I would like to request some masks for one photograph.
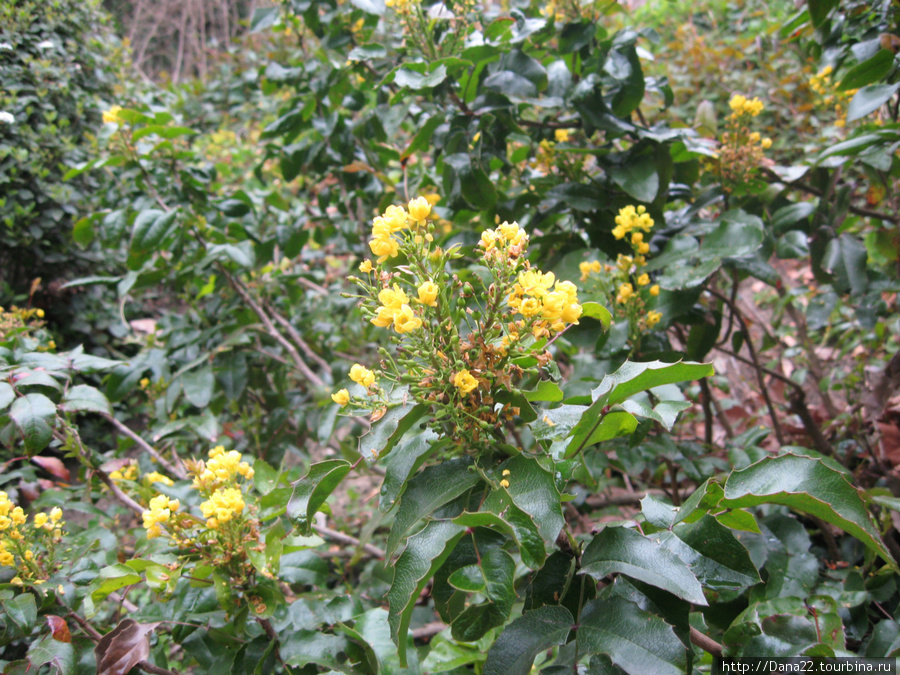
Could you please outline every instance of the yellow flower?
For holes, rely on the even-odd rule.
[[[374,255],[378,256],[377,263],[381,264],[390,257],[396,257],[399,252],[399,243],[395,240],[389,237],[377,237],[369,241],[369,245],[370,249]]]
[[[384,307],[379,307],[376,312],[376,316],[371,319],[371,322],[378,327],[385,328],[390,326],[394,319],[395,310]]]
[[[214,518],[216,522],[212,526],[208,520],[207,525],[212,529],[216,529],[220,524],[228,522],[244,510],[245,506],[240,488],[221,488],[212,494],[209,499],[200,505],[201,512],[206,519]]]
[[[423,196],[428,202],[433,207],[440,202],[441,198],[439,194],[435,193],[430,193]]]
[[[118,116],[122,109],[121,106],[115,105],[109,109],[103,112],[102,117],[103,123],[114,123],[118,124],[124,121]]]
[[[660,292],[660,288],[659,285],[653,285],[649,290],[651,296],[658,296]]]
[[[617,296],[616,300],[618,304],[624,304],[632,297],[634,293],[632,285],[629,283],[624,283],[619,287]]]
[[[644,286],[650,283],[649,274],[645,273],[640,275],[637,279],[637,284],[640,286]]]
[[[453,383],[460,391],[463,395],[467,395],[478,387],[478,382],[467,369],[463,369],[455,374],[453,378]]]
[[[510,484],[508,480],[504,478],[500,482],[501,487],[505,488],[509,488]]]
[[[772,146],[772,142],[771,138],[765,137],[767,138],[763,138],[760,144],[763,149],[768,149]]]
[[[419,197],[412,200],[408,203],[409,215],[412,219],[416,221],[418,225],[423,225],[431,211],[431,205],[425,197]]]
[[[438,286],[433,282],[429,280],[418,286],[418,302],[433,307],[437,305]]]
[[[502,476],[505,477],[510,475],[511,471],[508,469],[504,469],[502,472]]]
[[[529,318],[542,312],[542,305],[541,300],[534,298],[527,298],[521,302],[518,310],[524,317]]]
[[[342,389],[337,392],[331,395],[332,400],[340,406],[342,407],[348,404],[350,400],[349,393],[347,389]]]
[[[561,143],[569,141],[569,131],[566,129],[556,129],[554,133],[555,140]]]
[[[366,368],[360,364],[356,364],[351,367],[349,374],[350,379],[356,383],[367,388],[372,386],[375,382],[375,376],[374,372]]]
[[[655,311],[651,310],[647,314],[645,319],[647,327],[651,328],[657,324],[661,320],[662,316],[660,312]]]
[[[12,523],[16,526],[22,525],[26,523],[27,518],[22,508],[18,506],[12,510],[11,517]]]
[[[48,516],[45,512],[41,512],[34,515],[34,524],[35,528],[42,528],[48,521]]]
[[[386,222],[392,233],[405,229],[407,226],[408,215],[405,209],[401,206],[392,205],[388,206],[383,216],[384,221]]]
[[[410,332],[419,328],[423,325],[422,319],[416,316],[409,305],[404,304],[394,315],[394,329],[401,334]]]
[[[545,274],[537,270],[529,270],[520,274],[518,280],[518,285],[521,289],[521,294],[530,295],[536,297],[542,297],[546,295],[555,280],[555,275],[551,272]]]
[[[150,384],[150,380],[147,378],[142,378],[139,382],[139,387],[142,389],[146,389]]]
[[[148,485],[153,483],[158,482],[162,483],[167,486],[173,486],[174,482],[168,477],[158,472],[154,471],[147,474],[143,477],[143,481]]]
[[[409,298],[400,288],[398,284],[394,284],[393,288],[385,288],[380,291],[378,297],[379,301],[385,308],[394,312],[398,311],[402,306],[409,303]]]
[[[370,259],[365,259],[359,266],[359,271],[362,273],[370,273],[373,269],[373,265]]]

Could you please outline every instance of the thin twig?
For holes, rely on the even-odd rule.
[[[266,312],[252,297],[242,282],[221,265],[218,266],[220,270],[237,293],[259,318],[265,327],[267,333],[287,351],[296,368],[315,386],[321,388],[325,386],[323,381],[311,370],[300,355],[297,349],[276,327]]]
[[[691,625],[690,630],[690,637],[691,643],[707,652],[717,658],[722,658],[724,653],[724,646],[702,633]]]
[[[186,473],[181,465],[174,465],[167,460],[154,448],[139,435],[117,419],[111,414],[101,413],[103,417],[113,425],[117,430],[135,441],[142,449],[153,457],[162,467],[180,479],[186,478]]]
[[[308,358],[316,362],[323,371],[331,375],[332,371],[330,364],[313,350],[296,329],[288,320],[267,303],[266,307],[276,321],[283,326],[296,345],[302,349]]]
[[[763,376],[763,369],[757,356],[749,329],[742,315],[736,305],[730,303],[730,300],[720,293],[710,288],[704,289],[709,293],[728,303],[735,317],[741,325],[746,337],[744,341],[748,349],[759,385],[761,393],[768,409],[773,429],[780,445],[785,445],[785,440],[784,435],[779,422],[778,417]]]
[[[318,534],[324,537],[343,544],[356,547],[361,547],[367,553],[376,558],[383,559],[387,556],[385,551],[371,544],[363,544],[359,539],[324,526],[317,525],[313,525],[313,530]]]

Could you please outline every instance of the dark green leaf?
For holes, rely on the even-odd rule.
[[[281,657],[288,666],[300,667],[310,664],[317,664],[335,670],[349,672],[343,665],[346,660],[346,654],[349,643],[345,637],[328,634],[318,630],[303,630],[299,631],[288,631],[279,640],[279,649]]]
[[[212,397],[215,384],[215,378],[211,367],[204,367],[182,374],[179,379],[181,383],[186,397],[191,404],[201,409],[205,409],[208,405]]]
[[[694,604],[707,605],[700,583],[687,565],[671,552],[663,548],[656,542],[631,529],[620,527],[606,527],[602,532],[595,536],[587,546],[582,559],[582,572],[600,580],[611,574],[619,573],[663,589]]]
[[[16,399],[9,411],[9,415],[19,432],[24,442],[27,454],[33,454],[41,451],[48,445],[52,437],[52,430],[55,425],[56,407],[52,401],[42,394],[34,393]]]
[[[499,469],[511,472],[506,477],[510,485],[506,490],[515,505],[533,519],[548,548],[554,546],[557,538],[565,523],[560,502],[560,494],[553,474],[543,468],[535,459],[522,455],[517,455],[500,465]]]
[[[426,468],[409,482],[406,490],[401,496],[398,510],[395,516],[393,526],[388,537],[386,550],[388,555],[392,554],[410,531],[421,519],[431,514],[434,510],[453,500],[472,487],[479,481],[478,475],[467,470],[472,463],[471,458],[457,458]]]
[[[435,130],[444,120],[444,116],[440,113],[430,116],[420,127],[400,157],[402,161],[409,157],[418,151],[428,147],[433,134]]]
[[[368,460],[373,458],[384,459],[391,451],[404,434],[428,411],[429,407],[422,404],[415,405],[412,401],[392,408],[379,420],[373,424],[369,432],[360,438],[359,453]]]
[[[455,639],[467,642],[478,640],[489,630],[506,622],[516,597],[514,587],[515,563],[510,554],[500,548],[492,548],[483,555],[479,567],[484,579],[484,593],[487,598],[486,602],[467,607],[452,623],[452,634]]]
[[[384,512],[393,507],[397,499],[406,486],[406,482],[409,478],[422,464],[433,449],[433,445],[439,438],[435,432],[426,428],[422,433],[409,436],[400,441],[387,463],[385,470],[385,478],[380,491],[380,507]]]
[[[4,382],[0,382],[0,411],[1,411],[11,404],[15,399],[15,392],[10,384]]]
[[[175,230],[176,224],[177,210],[166,212],[155,209],[149,209],[139,213],[135,219],[130,247],[132,252],[136,254],[142,254],[154,252],[160,247],[168,235]]]
[[[48,634],[42,636],[29,646],[27,660],[36,673],[45,665],[51,666],[58,675],[73,675],[76,671],[76,657],[72,642],[64,642],[54,639],[52,635]]]
[[[900,82],[894,84],[870,85],[862,88],[856,93],[848,106],[846,120],[848,123],[866,116],[875,111],[890,100],[900,88]]]
[[[821,26],[827,19],[832,10],[839,4],[839,0],[808,0],[807,4],[809,13],[813,26],[817,28]]]
[[[391,636],[398,648],[401,665],[406,666],[407,633],[413,610],[420,593],[435,572],[443,563],[465,532],[465,528],[444,520],[436,520],[428,523],[421,531],[409,537],[406,549],[394,565],[394,577],[388,595]]]
[[[835,89],[840,92],[857,89],[877,82],[886,76],[893,67],[894,59],[894,53],[887,49],[881,49],[871,57],[853,67],[843,78]]]
[[[67,391],[60,404],[59,408],[67,412],[94,412],[108,414],[112,414],[111,406],[105,395],[95,388],[87,385],[76,385]]]
[[[744,469],[732,473],[725,483],[725,498],[720,504],[725,507],[742,508],[766,503],[781,504],[815,516],[848,532],[893,565],[896,565],[882,541],[857,490],[847,480],[845,476],[816,459],[787,454],[777,457],[768,457]]]
[[[529,675],[535,658],[541,652],[564,643],[575,622],[570,612],[563,607],[547,605],[525,613],[507,626],[488,651],[482,675]]]
[[[631,160],[622,165],[607,167],[607,171],[615,183],[630,196],[640,202],[649,203],[653,201],[659,189],[659,178],[656,167],[656,158],[650,154]]]
[[[310,532],[315,514],[328,497],[340,483],[350,470],[352,465],[344,459],[331,459],[311,465],[307,475],[294,484],[293,493],[287,506],[287,514],[302,533],[306,534]]]

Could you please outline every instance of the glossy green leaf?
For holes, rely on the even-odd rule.
[[[808,0],[807,5],[810,18],[814,27],[818,28],[825,22],[833,9],[838,6],[840,0]]]
[[[525,399],[530,402],[558,402],[563,400],[564,395],[562,391],[556,383],[548,380],[539,383],[534,390],[524,392]]]
[[[215,385],[215,378],[211,367],[203,367],[183,374],[179,378],[182,385],[185,396],[191,404],[201,409],[205,409],[212,398]]]
[[[311,664],[317,664],[333,670],[348,672],[344,664],[349,643],[346,637],[328,634],[317,630],[302,630],[300,631],[286,631],[287,635],[279,636],[279,652],[281,657],[287,665],[299,668]]]
[[[724,526],[734,530],[753,532],[760,535],[761,531],[755,517],[747,511],[739,509],[734,509],[715,515],[716,519]]]
[[[659,176],[657,172],[655,156],[648,155],[639,158],[633,159],[619,166],[613,166],[607,167],[607,171],[614,182],[630,196],[639,202],[648,203],[652,202],[655,198],[659,189]]]
[[[428,457],[435,448],[435,444],[439,439],[438,435],[430,429],[425,429],[422,433],[403,437],[387,461],[384,480],[380,492],[380,507],[382,511],[387,511],[394,506],[397,499],[405,488],[406,482]]]
[[[664,401],[657,403],[652,409],[641,401],[633,400],[625,400],[621,405],[625,411],[635,416],[654,420],[662,425],[667,431],[672,429],[680,413],[691,407],[692,403],[687,401]]]
[[[352,465],[344,459],[331,459],[311,465],[306,476],[295,483],[292,494],[287,506],[288,517],[294,522],[303,534],[309,534],[313,523],[315,514],[329,496],[340,483],[350,470]]]
[[[768,457],[742,470],[734,471],[726,481],[723,507],[743,508],[766,503],[781,504],[817,517],[849,533],[893,565],[897,565],[884,545],[856,488],[851,485],[843,474],[828,467],[821,460],[787,454],[777,457]]]
[[[444,520],[435,520],[429,522],[423,529],[409,538],[406,548],[394,565],[394,576],[388,595],[391,636],[398,649],[401,665],[406,666],[407,633],[413,610],[420,593],[439,567],[450,554],[456,544],[465,532],[465,528]]]
[[[67,412],[95,412],[105,414],[112,414],[111,406],[108,400],[104,394],[95,388],[87,385],[76,385],[66,392],[59,406],[60,409]]]
[[[17,629],[17,634],[21,637],[30,635],[33,627],[37,620],[37,610],[34,596],[29,593],[23,593],[10,598],[0,598],[0,606],[3,610],[5,623],[12,622]]]
[[[553,474],[543,468],[535,459],[522,455],[517,455],[502,464],[497,468],[511,472],[506,477],[510,485],[506,491],[516,506],[532,518],[545,542],[548,549],[553,546],[560,532],[566,523],[562,513],[560,493]]]
[[[102,568],[97,576],[89,585],[91,605],[90,609],[86,606],[85,611],[87,618],[91,618],[96,612],[96,604],[100,602],[111,593],[127,586],[140,583],[143,579],[134,569],[123,564],[116,564]]]
[[[694,524],[681,523],[670,532],[664,532],[654,536],[662,546],[676,555],[689,566],[691,570],[704,586],[710,588],[730,588],[737,589],[753,585],[760,582],[759,574],[747,551],[728,529],[711,516],[707,515]]]
[[[848,123],[864,117],[877,110],[891,99],[900,88],[900,82],[892,84],[870,85],[862,88],[856,93],[848,106],[846,120]]]
[[[506,622],[516,597],[514,587],[515,563],[510,554],[500,548],[492,548],[483,555],[479,565],[484,581],[484,591],[487,601],[479,604],[466,607],[452,622],[452,634],[455,639],[466,642],[470,642],[480,639],[489,630]]]
[[[480,566],[476,564],[471,565],[467,565],[456,570],[449,576],[448,583],[456,589],[469,593],[476,593],[484,591],[486,587],[485,577]]]
[[[708,604],[704,596],[699,581],[687,565],[674,554],[660,546],[657,542],[633,530],[622,527],[607,527],[595,536],[588,545],[582,557],[582,572],[600,580],[611,574],[622,574],[665,590],[692,603],[704,606]]]
[[[176,226],[177,210],[165,212],[157,209],[148,209],[139,213],[134,222],[130,247],[132,252],[138,254],[151,253],[157,251],[168,235],[174,231]]]
[[[9,415],[24,442],[27,454],[33,454],[41,451],[48,445],[51,439],[56,416],[56,407],[52,401],[43,394],[33,393],[16,399],[10,408]]]
[[[465,512],[452,520],[455,523],[468,528],[485,527],[502,532],[515,539],[524,565],[534,570],[540,569],[546,559],[547,551],[545,544],[534,518],[513,503],[506,492],[502,490],[494,490],[488,497],[482,506],[482,510],[476,513]]]
[[[610,311],[606,307],[595,302],[585,302],[582,306],[582,312],[581,319],[588,318],[592,318],[598,320],[602,323],[604,329],[609,329],[612,318]]]
[[[28,372],[24,376],[16,380],[16,387],[20,393],[41,393],[55,398],[62,390],[62,386],[59,381],[47,372],[38,370]]]
[[[564,644],[575,623],[574,619],[568,610],[559,606],[547,605],[525,613],[507,626],[488,651],[482,675],[528,675],[531,671],[535,657],[540,653],[555,646]]]
[[[631,675],[642,675],[648,673],[663,675],[680,675],[687,671],[687,658],[685,648],[671,626],[654,614],[643,610],[633,603],[621,597],[612,597],[608,599],[593,600],[586,604],[579,620],[578,637],[580,648],[591,654],[607,654],[615,664]]]
[[[393,81],[397,86],[416,90],[421,89],[434,87],[440,84],[447,76],[447,68],[443,65],[439,65],[433,72],[425,73],[420,73],[406,67],[399,68],[394,75]]]
[[[892,68],[894,63],[894,53],[887,49],[879,49],[874,55],[853,67],[843,78],[835,89],[840,92],[856,89],[878,82],[886,76]]]
[[[15,392],[11,385],[5,382],[0,382],[0,411],[4,410],[8,406],[15,400]]]
[[[472,463],[471,457],[453,459],[437,465],[427,467],[410,481],[406,490],[402,495],[392,528],[388,537],[386,549],[388,556],[392,554],[410,531],[417,523],[440,507],[458,497],[473,486],[480,480],[477,474],[467,470]]]
[[[437,128],[444,120],[444,116],[440,113],[430,116],[420,127],[401,155],[401,162],[415,153],[428,147],[434,132]]]
[[[51,666],[53,672],[57,675],[74,675],[76,671],[76,655],[72,642],[64,642],[56,639],[50,634],[45,634],[29,645],[27,659],[33,672],[39,672],[43,666]]]
[[[426,405],[407,402],[392,408],[379,420],[373,424],[369,432],[360,438],[359,453],[368,460],[375,458],[382,460],[388,455],[400,439],[430,408]]]
[[[673,524],[678,511],[675,507],[657,499],[653,496],[648,494],[640,500],[641,507],[641,511],[647,522],[660,529],[669,529]]]

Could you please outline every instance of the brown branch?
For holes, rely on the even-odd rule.
[[[435,621],[424,625],[411,631],[414,640],[426,640],[440,633],[448,627],[447,625],[440,621]]]
[[[158,462],[165,469],[180,479],[185,479],[187,475],[181,465],[174,465],[169,462],[154,448],[140,436],[113,416],[105,413],[101,413],[103,417],[113,425],[117,430],[130,438],[140,447]]]
[[[720,293],[710,288],[704,289],[712,295],[729,304],[729,306],[735,317],[741,325],[743,331],[746,337],[744,341],[747,346],[757,378],[761,393],[763,397],[769,412],[773,428],[780,445],[785,445],[785,440],[784,435],[776,413],[775,407],[770,395],[763,376],[763,369],[757,356],[749,329],[742,315],[736,305],[730,303],[730,300]]]
[[[271,319],[262,307],[252,297],[242,282],[221,265],[217,266],[229,283],[246,303],[256,314],[262,322],[265,328],[265,332],[278,342],[288,353],[296,368],[316,387],[324,388],[324,383],[309,367],[300,355],[296,347],[276,328]]]
[[[690,628],[690,637],[691,643],[707,652],[717,658],[722,658],[724,653],[724,646],[710,638],[692,626]]]
[[[286,318],[267,304],[266,307],[276,321],[284,327],[290,337],[298,347],[303,350],[307,357],[317,363],[323,371],[331,375],[332,371],[330,364],[313,350],[287,318]]]
[[[317,525],[313,525],[313,530],[318,534],[325,538],[344,544],[359,548],[360,546],[367,553],[373,557],[383,559],[387,556],[385,551],[371,544],[363,544],[359,539],[324,526]]]
[[[893,216],[866,208],[849,205],[849,210],[857,215],[876,218],[896,224],[900,224],[900,216]],[[823,197],[822,191],[812,186],[802,183],[799,181],[787,182],[789,186],[818,197]],[[785,183],[786,182],[773,171],[765,167],[761,167],[762,174],[771,182]]]

